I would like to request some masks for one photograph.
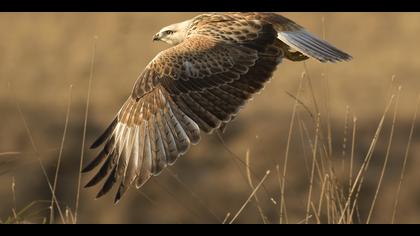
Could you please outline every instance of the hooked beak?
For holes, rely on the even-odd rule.
[[[160,41],[160,33],[157,34],[153,36],[153,41]]]

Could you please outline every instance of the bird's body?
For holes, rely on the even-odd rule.
[[[224,14],[203,14],[186,21],[163,28],[153,39],[166,42],[173,46],[158,54],[147,66],[135,83],[132,93],[106,131],[91,147],[96,148],[103,145],[101,153],[83,170],[89,172],[105,160],[99,171],[86,186],[92,186],[107,177],[98,197],[108,192],[115,183],[119,180],[119,187],[115,200],[117,202],[130,186],[134,185],[139,188],[153,175],[157,175],[168,165],[173,165],[177,158],[186,153],[191,145],[200,142],[200,130],[206,133],[210,133],[224,126],[231,121],[245,104],[256,92],[260,91],[284,58],[294,61],[302,61],[311,57],[323,62],[334,62],[350,60],[350,56],[311,34],[291,20],[274,13],[226,13]]]

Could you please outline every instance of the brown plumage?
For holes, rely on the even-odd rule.
[[[158,175],[168,165],[174,164],[176,159],[187,152],[191,144],[198,144],[201,130],[209,134],[229,123],[252,96],[263,88],[264,84],[270,79],[278,64],[285,58],[294,61],[302,61],[311,57],[323,62],[333,62],[351,60],[350,56],[324,41],[317,38],[289,19],[273,13],[228,13],[224,14],[203,14],[184,22],[166,27],[153,38],[164,41],[174,46],[158,54],[148,65],[137,80],[131,95],[123,106],[110,126],[93,144],[92,148],[103,146],[97,157],[85,167],[84,172],[91,171],[103,162],[102,167],[86,186],[93,186],[106,179],[97,197],[104,196],[117,182],[119,186],[114,202],[118,202],[127,189],[134,184],[139,189],[152,175]]]

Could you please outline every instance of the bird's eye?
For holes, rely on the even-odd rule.
[[[170,35],[174,33],[175,32],[171,30],[167,30],[166,32],[165,30],[165,34]]]

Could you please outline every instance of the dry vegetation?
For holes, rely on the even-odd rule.
[[[80,189],[88,176],[79,176],[80,163],[95,155],[87,147],[109,122],[127,96],[138,73],[165,45],[152,43],[151,38],[160,27],[197,15],[193,13],[59,13],[1,13],[0,28],[4,33],[0,37],[0,118],[0,198],[0,220],[4,223],[213,223],[420,223],[418,156],[420,151],[417,113],[420,87],[420,60],[417,56],[420,21],[420,13],[284,13],[289,17],[353,55],[355,59],[349,63],[326,65],[311,61],[300,63],[284,62],[279,68],[270,84],[241,113],[222,137],[205,135],[200,143],[160,176],[154,178],[139,191],[131,190],[117,206],[112,205],[112,195],[95,201],[95,189]]]

